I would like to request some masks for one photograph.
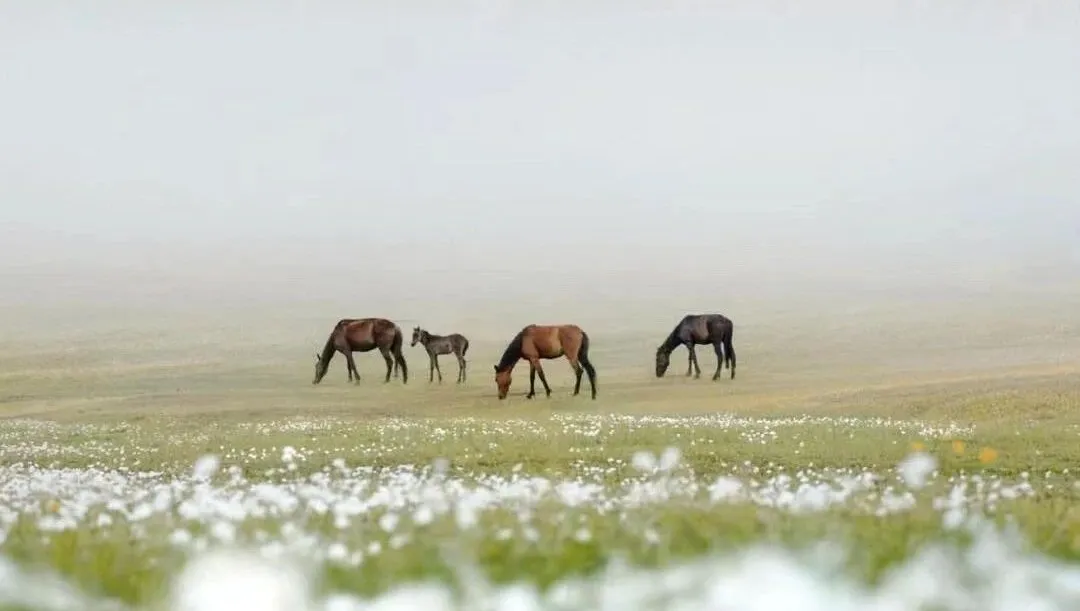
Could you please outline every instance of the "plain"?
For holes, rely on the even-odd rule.
[[[152,320],[114,312],[66,337],[64,316],[10,329],[0,354],[5,515],[3,553],[26,569],[43,568],[76,582],[83,606],[105,597],[150,605],[177,596],[176,573],[201,552],[223,545],[255,546],[264,556],[315,555],[319,591],[373,596],[417,579],[433,578],[461,593],[477,580],[460,567],[471,566],[496,583],[556,584],[611,568],[619,557],[648,570],[773,542],[793,550],[830,540],[849,552],[842,564],[857,583],[879,584],[931,542],[967,542],[974,535],[957,527],[971,516],[1014,522],[1035,550],[1068,559],[1080,558],[1080,524],[1071,472],[1080,457],[1080,330],[1070,318],[1078,303],[1076,296],[1058,294],[990,308],[948,300],[929,307],[882,300],[849,311],[744,303],[715,308],[733,318],[740,366],[735,380],[709,381],[716,355],[699,346],[702,379],[686,378],[686,351],[676,350],[666,378],[651,373],[654,348],[685,311],[673,303],[634,316],[605,309],[559,305],[555,320],[504,303],[490,312],[398,319],[406,337],[416,323],[436,333],[462,332],[471,340],[468,383],[454,384],[455,362],[443,356],[444,384],[429,383],[427,358],[420,346],[406,347],[411,379],[383,384],[383,361],[375,352],[356,356],[362,382],[349,385],[340,354],[320,386],[311,385],[312,355],[338,317],[395,316],[388,308],[248,312],[241,325],[208,314],[174,313],[166,331]],[[599,399],[571,398],[572,375],[565,360],[544,362],[554,394],[526,401],[528,364],[520,363],[508,401],[497,401],[491,367],[514,332],[528,322],[578,322],[590,333],[599,377]],[[5,600],[16,608],[44,608],[7,591]]]

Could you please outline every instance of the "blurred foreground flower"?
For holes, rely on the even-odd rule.
[[[998,456],[998,452],[992,448],[988,447],[984,447],[979,450],[978,459],[981,463],[986,464],[992,463],[996,460]]]
[[[898,471],[908,487],[915,489],[922,488],[937,467],[937,460],[931,455],[921,451],[917,451],[901,461],[898,466]]]
[[[961,440],[952,440],[952,449],[955,454],[959,455],[963,455],[965,451],[965,443]]]
[[[925,445],[921,442],[917,441],[911,443],[911,450],[914,452],[921,452],[925,450]]]
[[[643,473],[660,472],[668,472],[675,468],[679,464],[681,457],[681,451],[675,447],[668,447],[658,457],[645,450],[636,451],[632,457],[631,463],[634,468]]]

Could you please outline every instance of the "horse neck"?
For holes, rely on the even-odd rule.
[[[661,346],[664,352],[670,354],[677,346],[681,344],[681,341],[678,337],[678,332],[681,325],[677,325],[669,334],[662,343]]]
[[[319,360],[319,368],[323,375],[324,375],[333,356],[336,349],[334,341],[337,330],[335,329],[329,336],[321,352]]]
[[[524,332],[521,332],[510,342],[503,354],[497,366],[500,371],[511,369],[522,356],[522,347]]]

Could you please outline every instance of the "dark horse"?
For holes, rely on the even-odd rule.
[[[337,322],[330,334],[320,354],[316,354],[314,384],[318,384],[326,374],[330,362],[336,351],[342,353],[346,358],[349,381],[359,382],[360,378],[352,354],[354,352],[367,352],[378,348],[384,359],[387,367],[385,382],[389,382],[392,370],[396,374],[399,366],[402,374],[403,383],[407,383],[408,369],[402,350],[403,334],[400,328],[390,320],[379,318],[363,318],[359,319],[343,319]]]
[[[442,383],[441,371],[438,362],[438,356],[453,353],[457,360],[459,368],[457,383],[465,382],[466,375],[466,367],[465,354],[470,344],[466,337],[458,333],[453,333],[446,336],[434,335],[419,327],[414,327],[410,346],[414,346],[418,343],[423,345],[429,357],[429,383],[434,379],[434,372],[438,372],[439,382]]]
[[[721,314],[695,314],[685,316],[675,327],[656,351],[656,377],[663,377],[669,365],[671,352],[680,345],[685,345],[689,353],[688,369],[686,375],[690,375],[692,366],[696,371],[695,378],[699,378],[701,374],[695,351],[695,345],[712,344],[718,358],[716,371],[712,379],[719,379],[722,367],[726,363],[730,370],[732,380],[735,376],[736,357],[732,342],[733,322]]]
[[[588,375],[591,389],[592,399],[596,399],[596,372],[588,357],[589,345],[589,337],[581,328],[574,324],[554,325],[540,325],[530,324],[522,329],[509,343],[498,364],[494,368],[499,400],[506,398],[512,380],[511,376],[513,368],[520,359],[528,360],[530,365],[530,391],[525,397],[531,399],[535,394],[535,380],[538,373],[548,398],[551,391],[540,363],[540,359],[554,359],[565,355],[575,374],[575,385],[573,395],[579,395],[583,369]]]

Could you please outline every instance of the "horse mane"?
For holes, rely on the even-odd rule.
[[[324,374],[327,369],[336,349],[334,343],[335,337],[339,329],[348,324],[349,320],[345,319],[337,323],[330,333],[322,350],[319,361],[319,366],[320,372]]]
[[[526,328],[521,329],[510,342],[501,357],[497,367],[499,371],[505,370],[513,365],[517,360],[521,358],[523,341],[526,332]]]
[[[685,318],[678,322],[660,345],[659,349],[669,354],[681,343],[677,336],[678,332],[685,320]]]

